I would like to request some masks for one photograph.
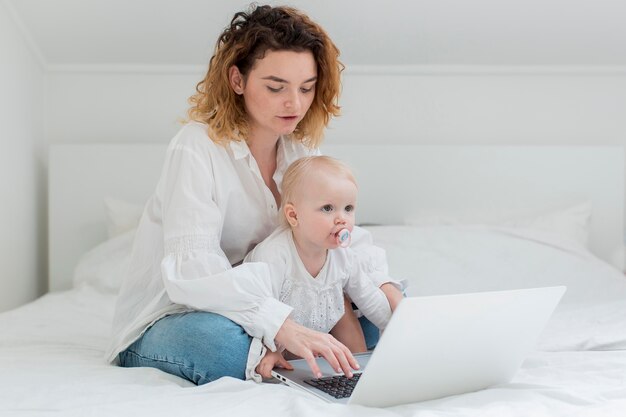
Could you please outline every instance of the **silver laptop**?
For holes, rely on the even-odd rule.
[[[534,347],[540,334],[565,291],[565,286],[515,290],[405,298],[398,306],[374,352],[355,355],[362,369],[351,381],[336,372],[321,358],[317,360],[324,377],[316,380],[305,360],[292,360],[293,371],[276,368],[271,372],[274,377],[291,386],[299,388],[327,401],[376,407],[384,407],[439,398],[474,391],[509,382],[518,370],[526,356]]]

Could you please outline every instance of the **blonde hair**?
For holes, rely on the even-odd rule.
[[[320,155],[300,158],[291,164],[287,169],[284,174],[281,185],[281,207],[279,213],[279,219],[282,225],[288,225],[284,212],[285,205],[289,203],[293,204],[298,193],[302,191],[301,183],[306,176],[313,175],[320,169],[328,169],[338,176],[342,176],[352,182],[357,186],[356,180],[350,168],[344,163],[334,158],[327,156],[318,156]]]
[[[205,78],[196,85],[196,92],[189,100],[188,119],[208,124],[209,135],[215,142],[238,141],[247,139],[249,130],[247,117],[242,96],[235,94],[230,85],[228,74],[229,70],[233,65],[237,67],[245,79],[249,73],[257,59],[262,59],[267,51],[289,50],[298,52],[311,51],[317,64],[317,79],[314,99],[307,113],[291,135],[293,139],[300,141],[310,148],[318,147],[322,143],[324,130],[333,116],[338,116],[340,112],[338,101],[341,86],[340,81],[340,74],[344,67],[338,59],[339,51],[322,27],[314,22],[305,14],[291,7],[253,6],[246,12],[239,12],[235,14],[230,24],[219,37]]]

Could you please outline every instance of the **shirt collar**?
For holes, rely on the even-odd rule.
[[[284,136],[280,136],[278,140],[277,155],[277,170],[283,171],[288,167],[284,166],[289,159],[286,155],[288,151],[287,146],[287,141]],[[229,145],[233,153],[234,158],[237,160],[241,159],[251,154],[250,150],[245,140],[236,141],[234,140],[229,141]]]
[[[277,143],[277,166],[273,178],[279,191],[282,192],[282,180],[284,173],[288,167],[289,164],[292,160],[293,147],[290,139],[284,136],[280,136]],[[245,140],[237,141],[232,140],[228,143],[231,149],[235,160],[239,160],[248,157],[247,160],[250,165],[253,158],[249,148]]]
[[[248,146],[245,140],[236,141],[232,139],[229,144],[234,156],[235,160],[241,159],[249,155],[250,151]]]
[[[283,176],[289,164],[291,159],[288,154],[291,148],[292,143],[291,140],[287,139],[283,136],[281,136],[278,141],[277,156],[277,163],[275,172],[273,176],[274,182],[276,183],[279,193],[283,194],[282,193],[282,182]]]

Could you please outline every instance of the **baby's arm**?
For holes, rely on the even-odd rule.
[[[377,287],[366,274],[356,274],[349,277],[344,290],[361,311],[374,325],[380,329],[385,328],[391,316],[392,310],[389,302],[381,288]]]
[[[403,298],[403,293],[393,284],[388,282],[381,285],[380,288],[385,295],[389,303],[392,313],[397,307],[397,306]]]

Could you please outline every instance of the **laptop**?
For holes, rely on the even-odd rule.
[[[319,379],[314,378],[306,361],[302,359],[290,361],[295,370],[274,369],[271,374],[280,381],[331,402],[377,407],[385,407],[440,398],[479,390],[492,386],[509,382],[516,373],[526,356],[535,346],[538,338],[565,291],[565,286],[473,293],[416,297],[406,297],[398,306],[374,351],[355,355],[362,369],[350,380],[333,370],[322,357],[317,359],[323,376]]]

